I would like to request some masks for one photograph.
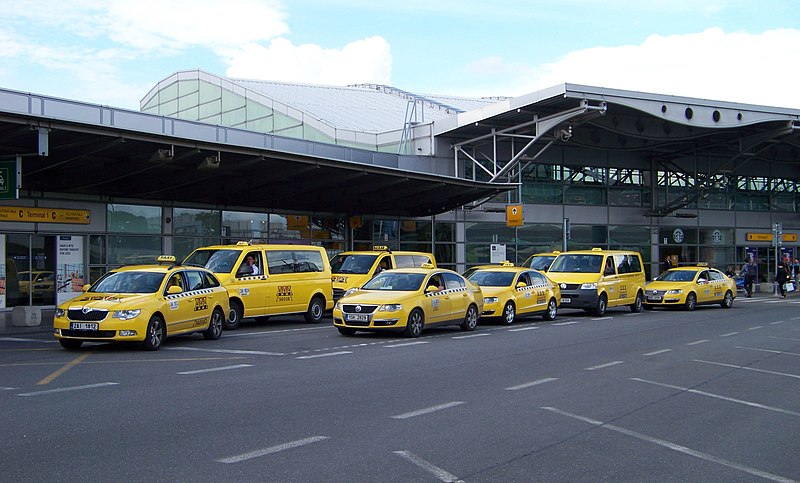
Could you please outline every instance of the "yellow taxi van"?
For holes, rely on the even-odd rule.
[[[604,250],[598,247],[588,250],[561,252],[551,264],[547,272],[548,278],[560,286],[560,308],[578,308],[602,317],[609,307],[629,306],[632,312],[642,312],[646,279],[641,256],[638,252],[622,250]]]
[[[334,300],[339,300],[348,289],[359,287],[383,270],[399,268],[420,268],[426,263],[436,269],[436,261],[434,255],[430,253],[410,251],[393,251],[385,246],[374,246],[373,250],[341,252],[333,257],[330,262],[332,275],[333,291]]]
[[[264,320],[269,316],[302,313],[308,323],[320,323],[325,312],[333,308],[333,299],[330,264],[325,249],[319,246],[305,245],[252,244],[248,242],[239,242],[234,245],[220,245],[197,248],[184,260],[183,264],[204,267],[214,272],[229,293],[230,309],[225,329],[236,329],[244,317],[254,317]]]

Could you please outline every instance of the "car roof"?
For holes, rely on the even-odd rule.
[[[172,264],[155,265],[151,264],[149,265],[128,265],[117,268],[113,271],[120,272],[134,271],[160,273],[171,273],[181,269],[200,270],[209,273],[213,273],[202,267],[188,266]]]
[[[264,249],[267,248],[275,250],[322,249],[324,248],[314,245],[303,245],[281,244],[229,244],[225,245],[213,245],[198,247],[197,250],[217,249],[242,250]]]
[[[430,268],[410,267],[408,268],[398,268],[386,270],[382,271],[381,274],[389,272],[398,273],[428,274],[437,273],[450,273],[458,275],[463,277],[462,275],[454,271],[449,269],[439,268]]]
[[[393,251],[381,250],[360,250],[356,251],[351,251],[341,252],[336,255],[374,255],[383,253],[397,255],[413,255],[432,256],[432,253],[425,252],[409,251],[399,251],[391,250]]]
[[[496,265],[487,265],[485,266],[471,267],[476,269],[475,271],[510,272],[521,273],[519,272],[531,271],[538,272],[538,271],[529,267],[510,266]]]

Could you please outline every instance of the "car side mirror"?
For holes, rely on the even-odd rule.
[[[526,287],[528,285],[523,281],[521,281],[517,283],[516,286],[518,288]]]
[[[432,285],[427,287],[426,286],[425,293],[429,293],[438,291],[438,287]]]
[[[171,295],[178,294],[182,293],[183,291],[181,287],[173,285],[173,286],[168,287],[167,292],[167,294]]]
[[[87,292],[91,286],[91,284],[86,284],[82,286],[82,290],[83,292]]]

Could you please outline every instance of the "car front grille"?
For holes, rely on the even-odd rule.
[[[557,285],[558,285],[561,290],[566,290],[570,291],[579,289],[581,284],[558,283]]]
[[[92,309],[85,311],[82,309],[68,309],[68,316],[69,320],[78,321],[101,321],[105,319],[108,314],[108,310],[102,309]]]
[[[349,304],[342,304],[342,311],[345,313],[352,313],[371,314],[377,309],[377,305],[350,304]]]

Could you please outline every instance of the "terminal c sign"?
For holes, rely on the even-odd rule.
[[[773,242],[773,235],[770,233],[746,233],[746,240],[748,241]],[[798,242],[798,234],[782,234],[782,242]]]
[[[90,210],[78,210],[47,208],[23,207],[16,207],[4,206],[0,208],[0,222],[22,222],[45,223],[82,224],[90,224]]]

